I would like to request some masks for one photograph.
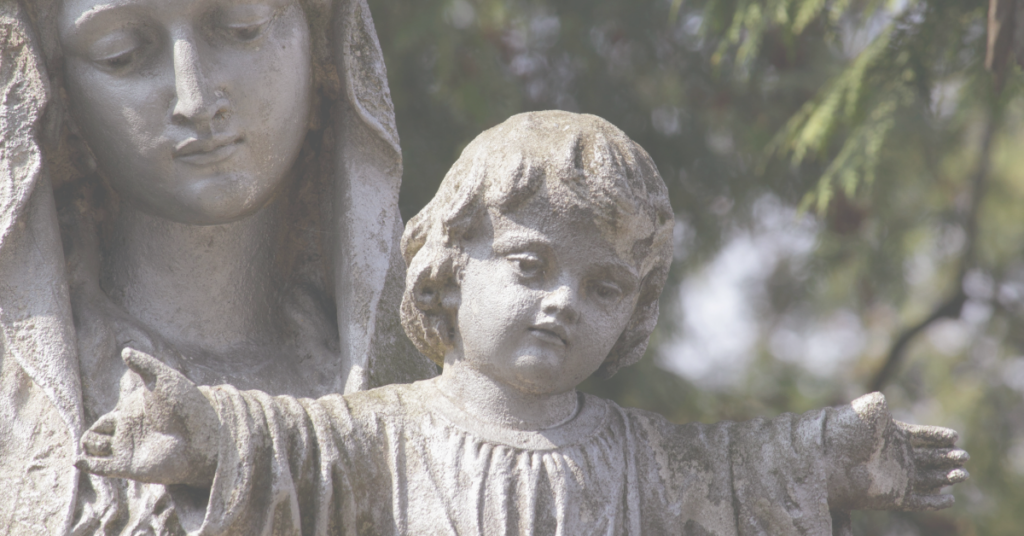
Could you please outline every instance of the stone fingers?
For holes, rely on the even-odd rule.
[[[931,511],[944,509],[953,506],[955,500],[952,495],[912,495],[907,498],[903,505],[905,510],[914,511]]]
[[[118,456],[93,456],[87,454],[78,458],[75,463],[75,467],[81,470],[102,476],[120,478],[131,477],[125,470],[126,464],[124,460]]]
[[[925,470],[919,471],[915,479],[914,489],[919,492],[923,491],[928,492],[936,492],[943,487],[953,485],[964,481],[969,478],[969,473],[962,468],[949,469],[941,469]]]
[[[122,351],[121,356],[128,368],[140,376],[149,391],[153,391],[156,387],[157,382],[160,370],[163,365],[155,358],[147,354],[128,347],[125,347]]]
[[[954,430],[947,428],[935,426],[914,425],[900,422],[898,424],[907,434],[913,447],[942,448],[949,448],[953,447],[958,438],[958,433]]]
[[[99,434],[89,431],[84,434],[81,441],[82,447],[87,456],[100,457],[110,457],[112,454],[112,436],[108,435]]]
[[[83,435],[81,441],[82,448],[87,455],[94,456],[111,456],[113,437],[116,431],[117,418],[112,414],[108,414],[103,416],[92,425]]]
[[[195,385],[177,370],[150,354],[126,346],[122,351],[122,358],[127,366],[142,379],[150,395],[154,395],[158,398],[169,403],[188,396],[187,392],[195,389]],[[160,355],[170,355],[169,351]]]
[[[117,418],[112,413],[101,416],[88,430],[91,432],[104,435],[111,436],[115,433],[116,429]]]
[[[958,436],[954,430],[942,427],[899,424],[907,434],[914,449],[913,455],[916,467],[914,482],[915,494],[912,498],[911,510],[935,510],[951,506],[953,502],[952,496],[939,494],[941,488],[963,482],[969,478],[969,474],[962,466],[971,458],[965,450],[953,448]]]
[[[914,457],[917,465],[924,468],[947,469],[962,467],[965,462],[969,461],[970,457],[968,453],[962,449],[948,448],[920,448],[914,450]]]
[[[953,485],[969,479],[969,473],[963,468],[963,464],[970,458],[968,453],[962,449],[948,448],[917,448],[914,453],[915,463],[918,468],[916,472],[914,487],[917,492],[926,495],[935,495],[943,487]]]
[[[84,433],[80,441],[84,454],[76,461],[75,466],[81,470],[105,476],[114,476],[119,472],[118,468],[123,464],[117,459],[113,450],[113,443],[117,420],[113,414],[107,414],[102,417],[88,430]]]

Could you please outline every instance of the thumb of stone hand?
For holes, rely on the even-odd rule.
[[[140,376],[144,383],[147,390],[152,392],[156,390],[158,385],[158,380],[160,376],[169,372],[173,374],[175,371],[166,366],[153,357],[130,348],[126,347],[121,351],[121,356],[128,368]]]
[[[115,410],[101,417],[83,436],[81,442],[84,454],[75,465],[81,469],[105,476],[126,478],[159,483],[175,483],[181,474],[188,473],[187,462],[182,452],[188,442],[183,438],[182,414],[178,405],[182,398],[189,399],[189,388],[196,390],[195,386],[185,377],[153,357],[130,348],[125,348],[121,355],[127,366],[141,378],[145,386],[121,399]]]

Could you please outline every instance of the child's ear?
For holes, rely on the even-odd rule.
[[[457,318],[458,316],[458,310],[461,304],[461,287],[459,283],[459,277],[457,273],[451,282],[445,285],[441,295],[441,307],[446,317],[448,342],[453,345],[458,332]]]

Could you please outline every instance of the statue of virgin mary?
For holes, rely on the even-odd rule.
[[[406,340],[397,316],[405,270],[397,245],[403,227],[397,206],[402,160],[381,51],[365,0],[270,0],[169,2],[165,0],[0,0],[0,526],[5,534],[179,534],[194,509],[160,487],[80,474],[73,466],[82,431],[139,386],[118,356],[125,345],[149,351],[199,384],[221,383],[278,394],[313,397],[426,378],[437,372]]]

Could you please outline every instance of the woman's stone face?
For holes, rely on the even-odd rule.
[[[266,205],[284,182],[304,140],[310,111],[311,77],[309,32],[303,11],[295,0],[65,0],[59,20],[59,34],[64,54],[67,91],[82,135],[96,156],[100,169],[123,199],[144,212],[183,223],[204,225],[227,223],[248,216]]]

